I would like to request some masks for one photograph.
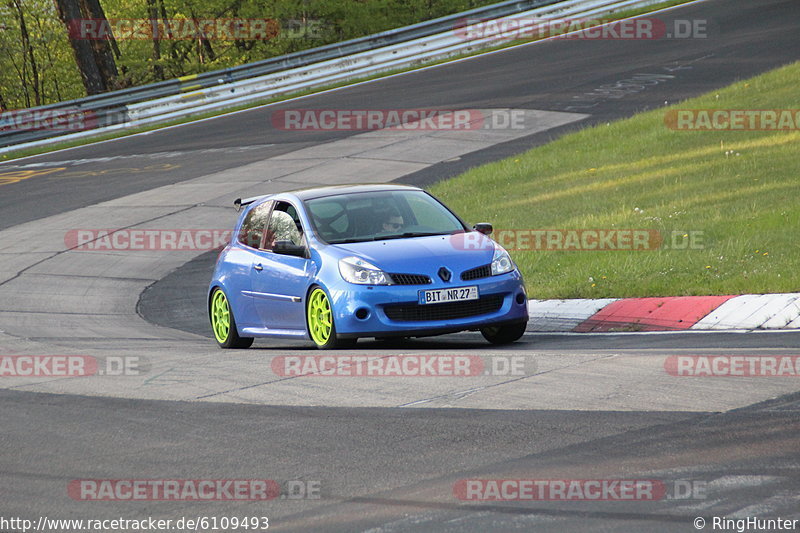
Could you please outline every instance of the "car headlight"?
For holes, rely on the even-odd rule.
[[[515,266],[508,253],[502,247],[496,247],[493,256],[491,266],[492,276],[508,273],[514,270]]]
[[[344,258],[339,261],[339,270],[342,277],[345,281],[356,284],[371,285],[388,285],[392,282],[389,276],[377,267],[366,261],[357,257],[352,256]]]

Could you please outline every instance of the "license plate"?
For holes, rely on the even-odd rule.
[[[462,301],[475,300],[479,298],[477,286],[430,290],[419,291],[419,301],[420,305],[442,303],[456,301]]]

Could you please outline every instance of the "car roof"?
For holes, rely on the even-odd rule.
[[[284,198],[288,199],[295,198],[301,201],[346,194],[354,194],[367,192],[394,191],[419,191],[423,190],[417,187],[398,184],[355,184],[351,185],[339,185],[302,189],[262,195],[249,198],[238,198],[233,202],[238,211],[240,207],[250,205],[254,207],[268,200]]]
[[[322,187],[292,191],[287,191],[302,201],[330,196],[368,192],[391,191],[400,191],[404,190],[413,191],[417,191],[422,190],[418,187],[395,184],[358,184],[354,185],[342,185]]]

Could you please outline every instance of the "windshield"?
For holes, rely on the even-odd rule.
[[[458,218],[434,198],[422,191],[406,190],[408,191],[382,191],[346,194],[315,199],[306,201],[309,214],[320,238],[326,243],[336,244],[432,235],[450,234],[466,230]]]

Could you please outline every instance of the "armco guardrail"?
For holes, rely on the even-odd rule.
[[[468,39],[465,35],[458,35],[456,30],[467,19],[476,20],[535,18],[544,21],[549,19],[589,17],[656,3],[661,0],[522,0],[503,2],[398,29],[340,43],[320,47],[241,66],[34,108],[27,111],[84,110],[94,117],[93,129],[72,133],[53,131],[0,131],[0,153],[52,143],[55,136],[60,140],[73,140],[108,132],[157,123],[237,106],[306,89],[318,87],[473,51],[497,44],[496,37]]]

